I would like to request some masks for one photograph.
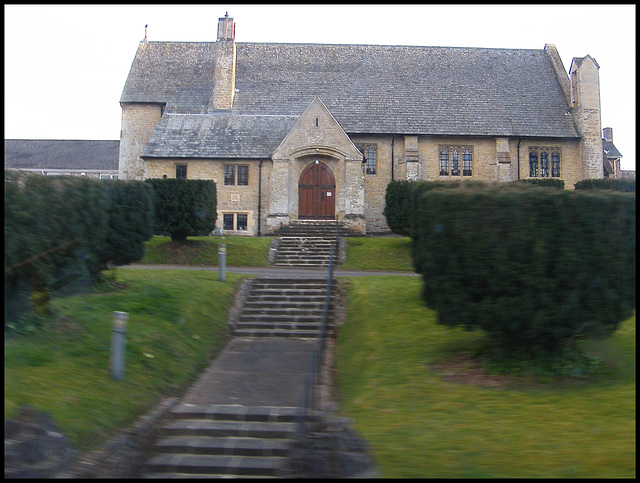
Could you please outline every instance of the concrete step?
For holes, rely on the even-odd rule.
[[[159,441],[155,447],[158,452],[165,453],[196,454],[221,455],[248,456],[276,456],[283,457],[287,456],[290,448],[290,441],[281,439],[267,439],[232,437],[224,438],[202,437],[180,436],[172,436]]]
[[[178,419],[167,423],[161,428],[162,433],[168,436],[192,436],[215,437],[241,437],[264,438],[288,438],[292,436],[295,429],[295,424],[291,422],[238,421],[202,419],[195,420],[185,419]]]
[[[206,405],[180,404],[171,411],[173,419],[199,419],[220,420],[243,421],[284,422],[291,422],[296,420],[300,413],[300,408],[296,407],[270,406],[247,406],[232,404],[234,405]],[[309,417],[317,418],[316,414]]]
[[[261,457],[249,456],[186,454],[161,454],[152,458],[147,464],[148,471],[152,473],[168,472],[189,475],[193,474],[211,477],[216,475],[233,477],[238,476],[277,476],[286,462],[286,457]]]
[[[234,331],[234,335],[238,337],[258,338],[265,337],[297,338],[302,339],[313,339],[318,337],[318,330],[312,330],[292,329],[288,328],[284,329],[275,329],[269,328],[265,329],[253,328],[236,328]]]

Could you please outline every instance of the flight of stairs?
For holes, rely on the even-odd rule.
[[[318,335],[318,331],[322,320],[326,295],[326,281],[322,279],[254,279],[242,311],[234,325],[233,330],[234,335],[238,337],[281,337],[314,338]]]
[[[238,477],[287,477],[287,463],[300,415],[300,407],[254,406],[238,404],[225,404],[203,405],[183,403],[173,410],[171,420],[159,429],[160,436],[152,449],[153,455],[145,464],[145,478]],[[253,279],[243,304],[241,312],[231,323],[234,337],[261,340],[265,337],[285,337],[306,339],[317,338],[323,317],[326,294],[326,279],[272,279]],[[306,413],[305,422],[317,420],[315,413]]]
[[[204,406],[183,404],[172,410],[173,419],[162,428],[163,437],[154,447],[155,455],[146,463],[146,478],[230,477],[279,477],[285,471],[289,449],[295,435],[298,407],[250,407],[238,405],[218,405]]]
[[[281,228],[277,233],[280,238],[278,250],[274,261],[274,265],[283,266],[306,267],[319,267],[328,266],[329,262],[331,246],[334,246],[334,256],[337,260],[337,244],[336,229],[338,233],[338,237],[345,236],[348,231],[340,224],[336,225],[336,221],[308,220],[298,220]]]

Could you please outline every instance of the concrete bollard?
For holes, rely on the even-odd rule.
[[[129,314],[125,312],[115,311],[113,313],[112,342],[111,345],[111,356],[110,360],[111,372],[112,377],[117,381],[122,381],[124,378],[125,354],[125,347],[126,343],[125,339],[126,327]]]
[[[226,279],[226,273],[225,275],[226,267],[226,244],[220,243],[218,251],[219,261],[218,266],[219,270],[219,280],[224,282]]]

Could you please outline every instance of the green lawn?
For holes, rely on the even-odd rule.
[[[185,246],[173,246],[169,237],[155,237],[145,243],[145,255],[139,264],[198,265],[218,265],[218,245],[223,242],[227,245],[227,266],[245,266],[256,267],[269,266],[269,246],[274,237],[234,237],[189,237]],[[412,271],[413,267],[411,262],[410,241],[409,237],[351,237],[347,239],[347,260],[341,268],[350,269],[401,271]]]
[[[521,381],[518,385],[490,387],[447,380],[435,371],[434,364],[449,359],[452,354],[468,352],[483,338],[481,333],[448,328],[436,324],[435,314],[420,302],[421,279],[387,276],[350,279],[347,322],[339,331],[336,353],[340,405],[343,415],[354,418],[356,429],[369,443],[382,477],[504,477],[515,478],[538,477],[635,477],[635,317],[625,322],[612,337],[603,341],[589,341],[584,344],[587,350],[612,364],[605,374],[585,381],[562,383]]]
[[[145,243],[145,256],[137,263],[144,264],[188,265],[192,266],[203,265],[213,266],[218,265],[219,256],[218,251],[220,243],[225,243],[227,250],[226,266],[269,266],[269,249],[271,241],[275,237],[244,237],[240,236],[226,237],[215,237],[211,236],[199,237],[188,237],[186,244],[177,246],[171,243],[170,237],[156,236]]]
[[[56,423],[78,448],[89,449],[104,441],[111,432],[126,425],[158,403],[163,396],[180,395],[225,343],[229,336],[226,317],[233,293],[243,276],[229,273],[226,282],[219,282],[217,273],[204,271],[155,270],[150,271],[120,268],[116,272],[117,281],[126,285],[125,289],[53,300],[55,320],[34,336],[5,339],[5,417],[14,413],[18,406],[27,404],[50,413]],[[129,312],[126,338],[125,381],[117,382],[111,378],[109,362],[113,311]]]
[[[345,264],[340,268],[351,269],[376,270],[401,271],[413,271],[413,267],[411,257],[410,238],[406,237],[352,237],[347,239],[347,254]]]

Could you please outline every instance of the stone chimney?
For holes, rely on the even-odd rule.
[[[607,141],[613,142],[613,131],[611,127],[607,127],[603,129],[603,138]]]
[[[582,165],[582,175],[584,179],[595,179],[603,177],[602,156],[602,139],[599,71],[599,65],[590,55],[580,58],[573,58],[570,70],[571,90],[573,105],[573,116],[582,135],[580,154]]]
[[[225,17],[219,19],[218,27],[217,40],[215,48],[215,55],[216,57],[214,79],[213,104],[214,109],[232,109],[235,87],[236,50],[235,43],[235,25],[232,18],[225,14]]]

